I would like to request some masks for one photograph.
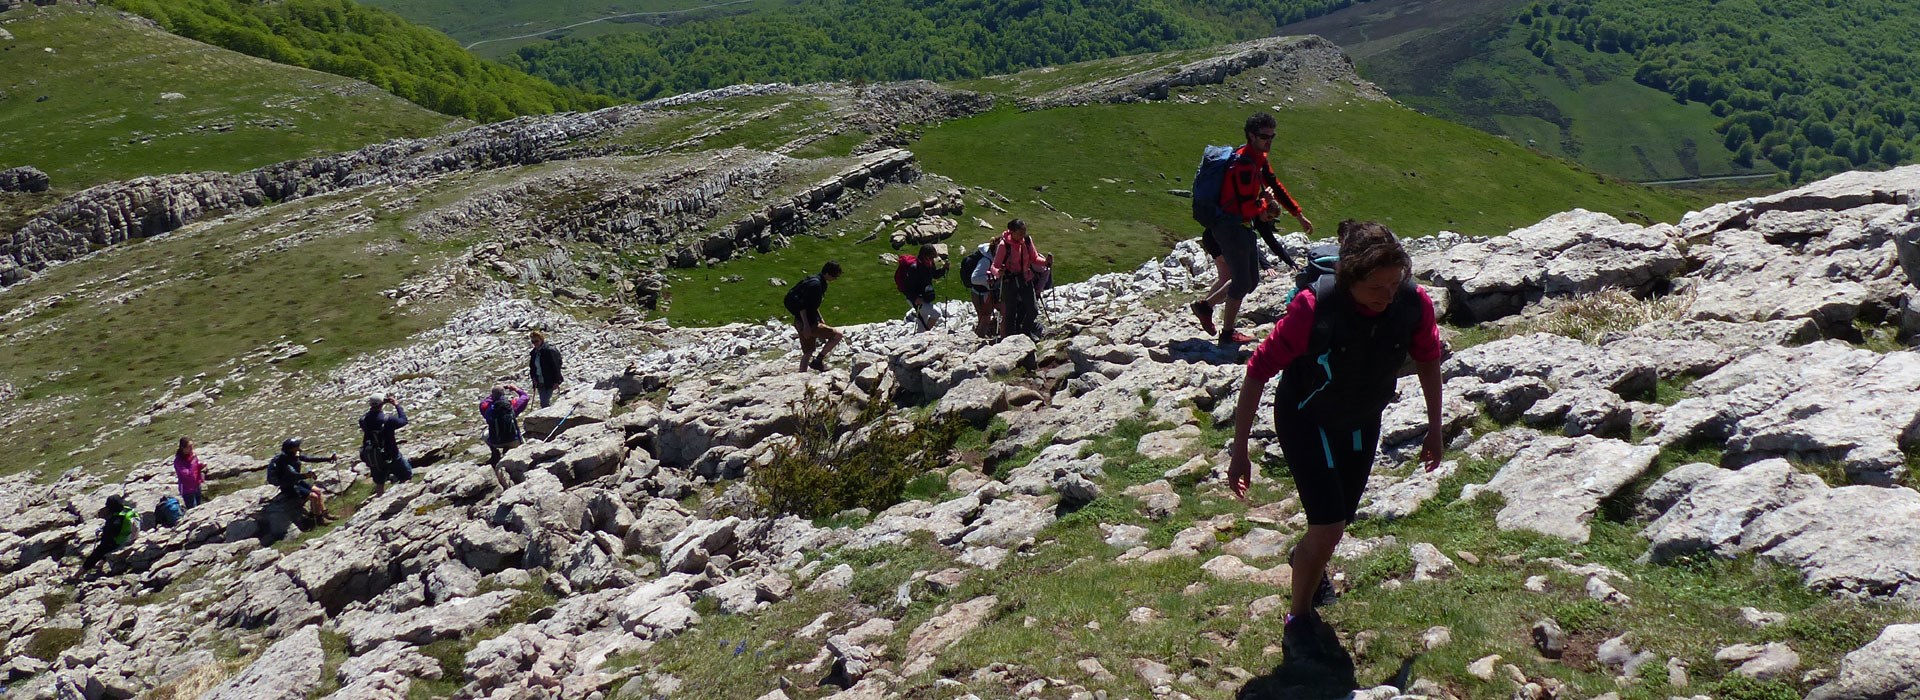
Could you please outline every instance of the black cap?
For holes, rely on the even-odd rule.
[[[297,437],[287,439],[282,443],[281,447],[282,453],[291,453],[299,449],[301,445],[302,439]]]

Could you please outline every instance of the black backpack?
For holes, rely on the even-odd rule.
[[[285,488],[289,486],[285,478],[282,474],[283,470],[278,466],[279,456],[269,462],[266,472],[266,480],[268,484],[276,487]]]
[[[1365,317],[1355,312],[1350,298],[1335,293],[1335,277],[1323,274],[1312,284],[1316,302],[1313,325],[1307,348],[1282,374],[1275,407],[1277,415],[1304,413],[1326,427],[1355,427],[1376,420],[1394,397],[1400,370],[1410,352],[1412,337],[1422,317],[1418,292],[1412,280],[1403,281],[1393,303],[1379,316]]]

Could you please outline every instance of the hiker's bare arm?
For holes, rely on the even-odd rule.
[[[1444,438],[1442,408],[1443,381],[1439,361],[1416,362],[1416,369],[1425,399],[1428,419],[1428,428],[1422,451],[1421,460],[1425,469],[1430,472],[1438,467],[1444,452]]]
[[[1237,496],[1244,497],[1250,485],[1251,463],[1248,451],[1248,443],[1254,418],[1258,411],[1266,380],[1249,375],[1244,379],[1235,413],[1234,432],[1230,445],[1228,477],[1229,485]]]

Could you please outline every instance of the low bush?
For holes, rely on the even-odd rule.
[[[850,420],[845,419],[842,400],[810,389],[794,404],[798,418],[793,437],[776,448],[769,463],[754,468],[749,482],[758,505],[770,511],[818,519],[856,507],[878,512],[901,501],[910,483],[925,475],[942,471],[952,463],[952,448],[964,432],[964,423],[946,415],[904,420],[890,416],[884,401],[866,402]]]

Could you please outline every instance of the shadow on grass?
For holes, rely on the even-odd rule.
[[[1346,698],[1361,686],[1357,679],[1355,663],[1350,653],[1341,646],[1337,635],[1331,627],[1322,622],[1315,625],[1310,637],[1285,644],[1282,663],[1267,674],[1250,680],[1236,695],[1237,700],[1332,700]],[[1390,684],[1399,681],[1402,688],[1412,663],[1410,659],[1402,665],[1400,673],[1384,682]]]

